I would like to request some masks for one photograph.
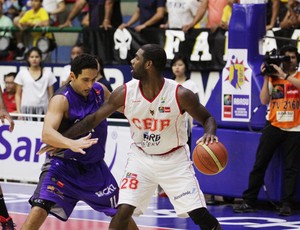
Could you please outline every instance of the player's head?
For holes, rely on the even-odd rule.
[[[158,75],[165,68],[166,62],[166,54],[163,48],[155,44],[148,44],[143,46],[136,52],[135,58],[131,59],[132,69],[133,69],[132,74],[133,78],[137,79],[141,79],[148,76],[150,70],[152,74],[156,72]]]
[[[163,71],[166,65],[167,58],[166,55],[165,51],[163,48],[156,44],[146,44],[141,47],[141,50],[145,51],[143,53],[144,62],[145,61],[152,61],[154,67],[159,71]]]
[[[91,90],[93,85],[95,82],[98,75],[98,62],[95,57],[95,56],[87,54],[81,54],[74,59],[71,64],[71,71],[70,75],[71,79],[71,85],[74,90],[74,91],[83,96],[88,96]]]
[[[74,60],[72,60],[71,67],[71,72],[73,72],[75,76],[76,77],[77,77],[81,74],[84,69],[98,69],[98,63],[95,57],[95,56],[88,54],[84,53],[74,58]]]

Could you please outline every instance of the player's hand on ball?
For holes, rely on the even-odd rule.
[[[205,133],[202,137],[198,139],[196,143],[197,145],[201,143],[203,144],[207,144],[206,145],[210,143],[217,142],[218,142],[218,137],[216,135],[212,134]]]

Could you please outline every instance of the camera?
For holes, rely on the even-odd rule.
[[[271,76],[275,73],[277,72],[273,66],[270,64],[276,64],[274,65],[280,66],[281,63],[286,62],[291,62],[291,60],[289,56],[281,55],[278,53],[276,49],[273,49],[273,50],[269,52],[265,55],[263,61],[264,59],[265,69],[263,73],[262,71],[262,75],[267,75]]]

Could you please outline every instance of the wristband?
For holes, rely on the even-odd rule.
[[[285,80],[287,80],[290,75],[288,74],[287,74],[284,79]]]

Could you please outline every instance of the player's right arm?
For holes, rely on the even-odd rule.
[[[124,101],[125,87],[123,84],[122,86],[120,86],[112,92],[107,101],[94,113],[89,115],[82,120],[83,121],[78,122],[65,132],[62,134],[65,136],[71,138],[81,135],[96,127],[101,121],[108,117],[114,112],[124,105]]]
[[[43,129],[42,134],[42,141],[47,144],[57,148],[65,149],[66,148],[70,149],[75,152],[79,152],[83,154],[86,152],[82,149],[85,149],[98,142],[98,138],[91,139],[91,134],[77,140],[73,140],[63,136],[62,134],[57,131],[64,117],[68,117],[68,111],[69,107],[68,102],[65,96],[61,95],[55,95],[50,101],[48,106],[48,110],[45,116]]]

